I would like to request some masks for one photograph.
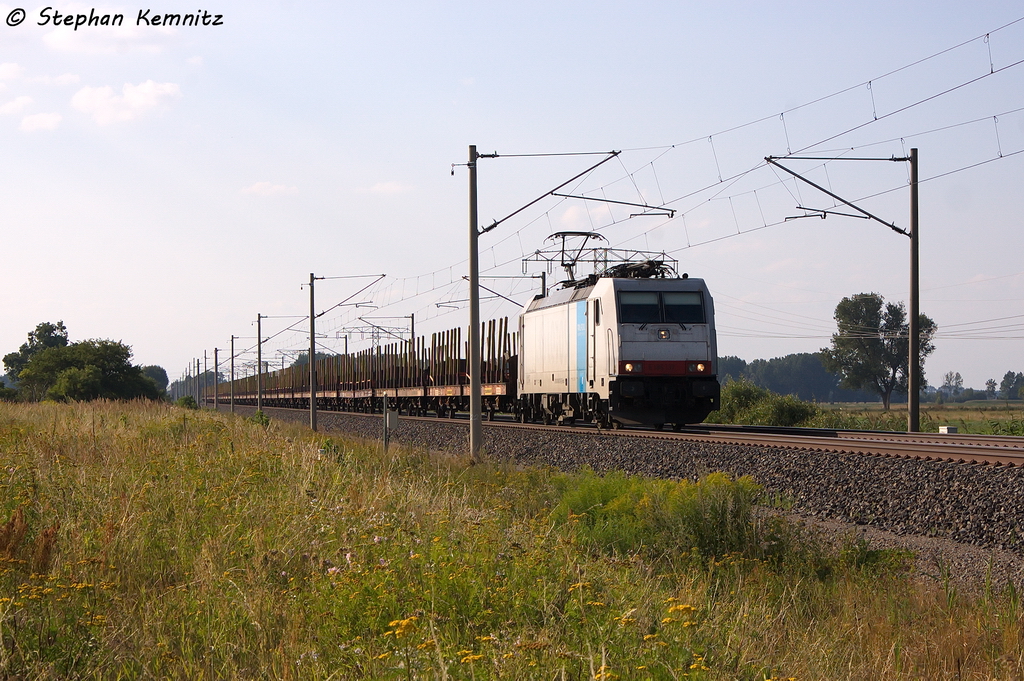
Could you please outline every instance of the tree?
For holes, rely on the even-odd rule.
[[[291,366],[293,367],[305,365],[308,365],[308,352],[300,352],[299,354]],[[320,352],[315,352],[315,359],[318,361],[328,358],[330,355]]]
[[[27,342],[21,345],[19,351],[5,355],[3,361],[9,375],[16,383],[19,379],[19,374],[26,366],[33,356],[46,349],[54,347],[66,347],[68,343],[68,333],[63,321],[59,321],[55,324],[47,322],[39,323],[34,331],[29,332]]]
[[[838,327],[837,333],[833,334],[831,347],[822,350],[822,360],[826,369],[841,376],[841,386],[854,389],[867,388],[880,395],[885,410],[889,409],[893,392],[906,393],[908,385],[909,347],[909,327],[904,303],[885,303],[881,294],[869,293],[845,298],[837,305],[834,316]],[[924,386],[923,361],[935,349],[931,341],[937,328],[934,322],[924,314],[919,314],[920,342],[920,365],[916,368],[919,386]]]
[[[747,366],[744,376],[755,384],[780,395],[796,395],[799,399],[824,402],[831,401],[836,395],[839,377],[827,371],[823,364],[823,359],[819,353],[797,353],[768,360],[753,360]]]
[[[991,400],[995,399],[997,390],[997,385],[994,379],[989,378],[985,383],[985,389],[986,398]]]
[[[719,358],[717,373],[719,381],[723,384],[730,380],[737,381],[741,379],[747,367],[747,362],[739,357],[733,356],[727,356]]]
[[[159,366],[153,365],[142,366],[141,368],[144,375],[153,380],[160,392],[164,392],[168,385],[169,379],[165,369]]]
[[[952,397],[958,397],[963,391],[963,380],[960,373],[950,371],[945,374],[942,390]]]
[[[999,392],[1003,399],[1013,399],[1018,397],[1021,384],[1024,383],[1024,374],[1016,373],[1012,371],[1008,371],[1004,376],[999,386]]]
[[[88,340],[64,346],[49,347],[33,355],[19,375],[23,398],[32,399],[48,398],[63,401],[80,401],[101,398],[112,399],[159,398],[159,392],[154,381],[143,374],[142,368],[131,364],[132,349],[123,343],[107,340]]]

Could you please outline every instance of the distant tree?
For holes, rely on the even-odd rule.
[[[994,379],[989,378],[985,383],[985,393],[987,399],[995,399],[997,391],[997,385]]]
[[[309,361],[308,358],[308,352],[301,352],[291,366],[307,365]],[[320,352],[316,352],[315,357],[317,361],[328,358],[328,354]]]
[[[1015,399],[1018,395],[1019,387],[1024,381],[1024,375],[1009,370],[1004,376],[999,386],[999,390],[1000,396],[1004,399]]]
[[[723,384],[730,380],[737,381],[742,378],[747,367],[747,362],[739,357],[733,356],[725,356],[718,359],[718,368],[717,373],[719,381]]]
[[[3,361],[10,377],[14,382],[18,382],[20,372],[24,369],[33,356],[46,349],[54,347],[66,347],[68,343],[68,332],[62,320],[55,323],[44,322],[37,325],[34,331],[29,332],[27,342],[21,345],[20,349],[4,356]]]
[[[958,397],[963,391],[963,379],[959,372],[955,372],[950,371],[945,374],[942,389],[946,394],[952,397]]]
[[[754,360],[748,364],[744,376],[756,385],[760,386],[780,395],[794,395],[803,400],[830,401],[835,396],[839,381],[839,377],[825,368],[821,353],[795,353],[783,357],[766,360]]]
[[[837,333],[833,335],[831,347],[821,350],[825,368],[840,375],[842,386],[853,389],[868,388],[881,396],[884,409],[889,410],[893,392],[907,392],[909,357],[909,325],[904,304],[885,303],[881,294],[869,293],[845,298],[837,305],[834,316],[838,327]],[[931,341],[936,329],[935,323],[922,313],[919,317],[921,365],[916,368],[920,386],[924,386],[923,360],[935,350]]]
[[[153,380],[160,392],[164,392],[167,388],[169,380],[166,370],[159,366],[155,365],[141,366],[143,374]]]
[[[115,399],[129,399],[140,398],[155,399],[160,395],[155,382],[143,374],[142,368],[131,364],[132,348],[119,342],[107,340],[88,340],[64,346],[50,347],[35,354],[20,373],[21,387],[24,399],[39,399],[46,398],[64,401],[80,401],[100,398]]]

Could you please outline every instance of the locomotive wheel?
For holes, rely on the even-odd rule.
[[[664,427],[664,423],[656,423],[652,425],[656,431],[662,431]]]
[[[679,423],[674,423],[676,424],[673,424],[672,428],[674,432],[678,432],[681,431],[683,424]]]
[[[611,424],[611,428],[614,430],[618,430],[622,429],[622,425],[620,422],[612,420]]]
[[[552,421],[551,416],[549,413],[545,412],[542,417],[542,421],[544,425],[551,425]]]

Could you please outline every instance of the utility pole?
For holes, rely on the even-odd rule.
[[[468,337],[469,346],[468,369],[470,376],[470,458],[473,463],[479,462],[482,443],[482,406],[480,366],[481,362],[479,290],[478,233],[477,165],[478,155],[476,145],[470,145],[468,162],[469,176],[469,287],[470,327]]]
[[[234,392],[235,370],[234,364],[235,356],[234,342],[236,337],[232,334],[231,339],[230,375],[230,412],[234,414]]]
[[[200,361],[198,357],[195,360],[195,381],[196,403],[200,409],[202,406],[202,398],[200,372]]]
[[[265,317],[258,312],[257,321],[257,407],[257,411],[262,411],[263,376],[262,353],[261,319]]]
[[[214,410],[219,412],[219,367],[218,350],[215,346],[214,351],[214,365],[215,369],[214,374]]]
[[[314,285],[316,278],[311,271],[309,280],[310,300],[309,322],[310,330],[309,369],[310,428],[315,432],[317,431],[317,391],[315,361],[315,318],[314,295]]]
[[[911,187],[910,234],[911,244],[910,267],[909,338],[908,391],[908,432],[920,432],[920,394],[919,377],[920,353],[919,294],[919,214],[918,191],[918,148],[912,148],[910,152],[910,175]]]
[[[204,349],[203,366],[202,391],[203,404],[204,408],[208,394],[208,364],[207,351]]]

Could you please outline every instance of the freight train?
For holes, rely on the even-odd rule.
[[[720,385],[717,378],[717,345],[712,298],[703,279],[672,276],[661,261],[623,264],[533,299],[524,307],[514,331],[507,318],[485,322],[481,332],[481,373],[483,411],[491,421],[497,412],[510,414],[522,422],[572,424],[578,420],[611,428],[627,425],[679,426],[701,422],[720,405]],[[391,408],[410,415],[448,417],[469,409],[468,334],[457,328],[416,339],[317,360],[317,409],[377,413],[387,396]],[[309,367],[298,365],[263,374],[263,405],[273,407],[309,408]],[[218,398],[225,403],[232,391],[237,404],[257,405],[257,376],[249,376],[218,387]]]

